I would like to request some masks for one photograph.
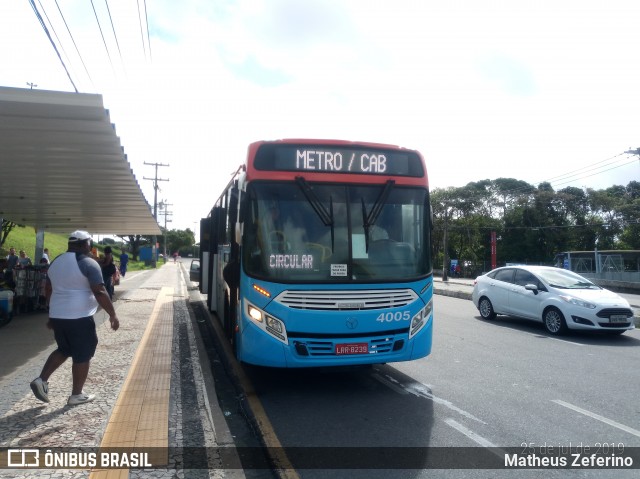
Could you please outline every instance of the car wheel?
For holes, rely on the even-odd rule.
[[[543,314],[543,323],[546,330],[551,334],[555,335],[559,335],[564,334],[567,330],[566,322],[564,316],[558,309],[554,308],[548,308]]]
[[[483,319],[490,320],[495,319],[496,315],[491,302],[488,298],[482,297],[479,302],[479,306],[478,307],[480,314]]]

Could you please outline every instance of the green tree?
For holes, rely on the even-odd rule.
[[[4,245],[7,238],[11,231],[18,225],[14,222],[7,220],[3,219],[2,222],[2,229],[0,235],[0,246]]]
[[[627,185],[625,195],[619,209],[620,214],[624,223],[623,230],[619,237],[620,244],[619,245],[620,249],[640,249],[640,182],[636,181],[632,181]]]
[[[119,236],[128,246],[127,248],[132,257],[132,261],[138,261],[138,257],[140,249],[143,244],[151,244],[151,237],[144,237],[141,235],[130,235],[126,236]]]
[[[179,252],[182,250],[189,249],[189,252],[192,252],[191,248],[195,243],[195,234],[191,229],[187,228],[186,230],[180,230],[174,229],[166,232],[167,242],[167,250],[168,254],[172,254],[174,252]]]

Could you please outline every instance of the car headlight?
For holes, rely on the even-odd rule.
[[[559,296],[562,300],[568,303],[572,304],[589,309],[594,309],[598,306],[590,302],[574,297],[566,295],[562,295],[560,296]]]
[[[288,344],[286,329],[284,323],[280,320],[253,305],[253,304],[246,302],[247,308],[246,307],[247,314],[256,325],[261,329],[285,344]]]

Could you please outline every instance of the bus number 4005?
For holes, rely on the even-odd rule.
[[[381,313],[376,319],[376,321],[381,322],[406,321],[410,319],[410,311],[401,311],[403,312],[397,311],[399,312],[393,312]]]

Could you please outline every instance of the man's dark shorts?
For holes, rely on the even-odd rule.
[[[90,360],[94,355],[98,342],[94,318],[91,316],[78,319],[62,319],[50,318],[53,328],[54,334],[58,347],[58,351],[66,356],[71,357],[74,363],[82,363]]]

